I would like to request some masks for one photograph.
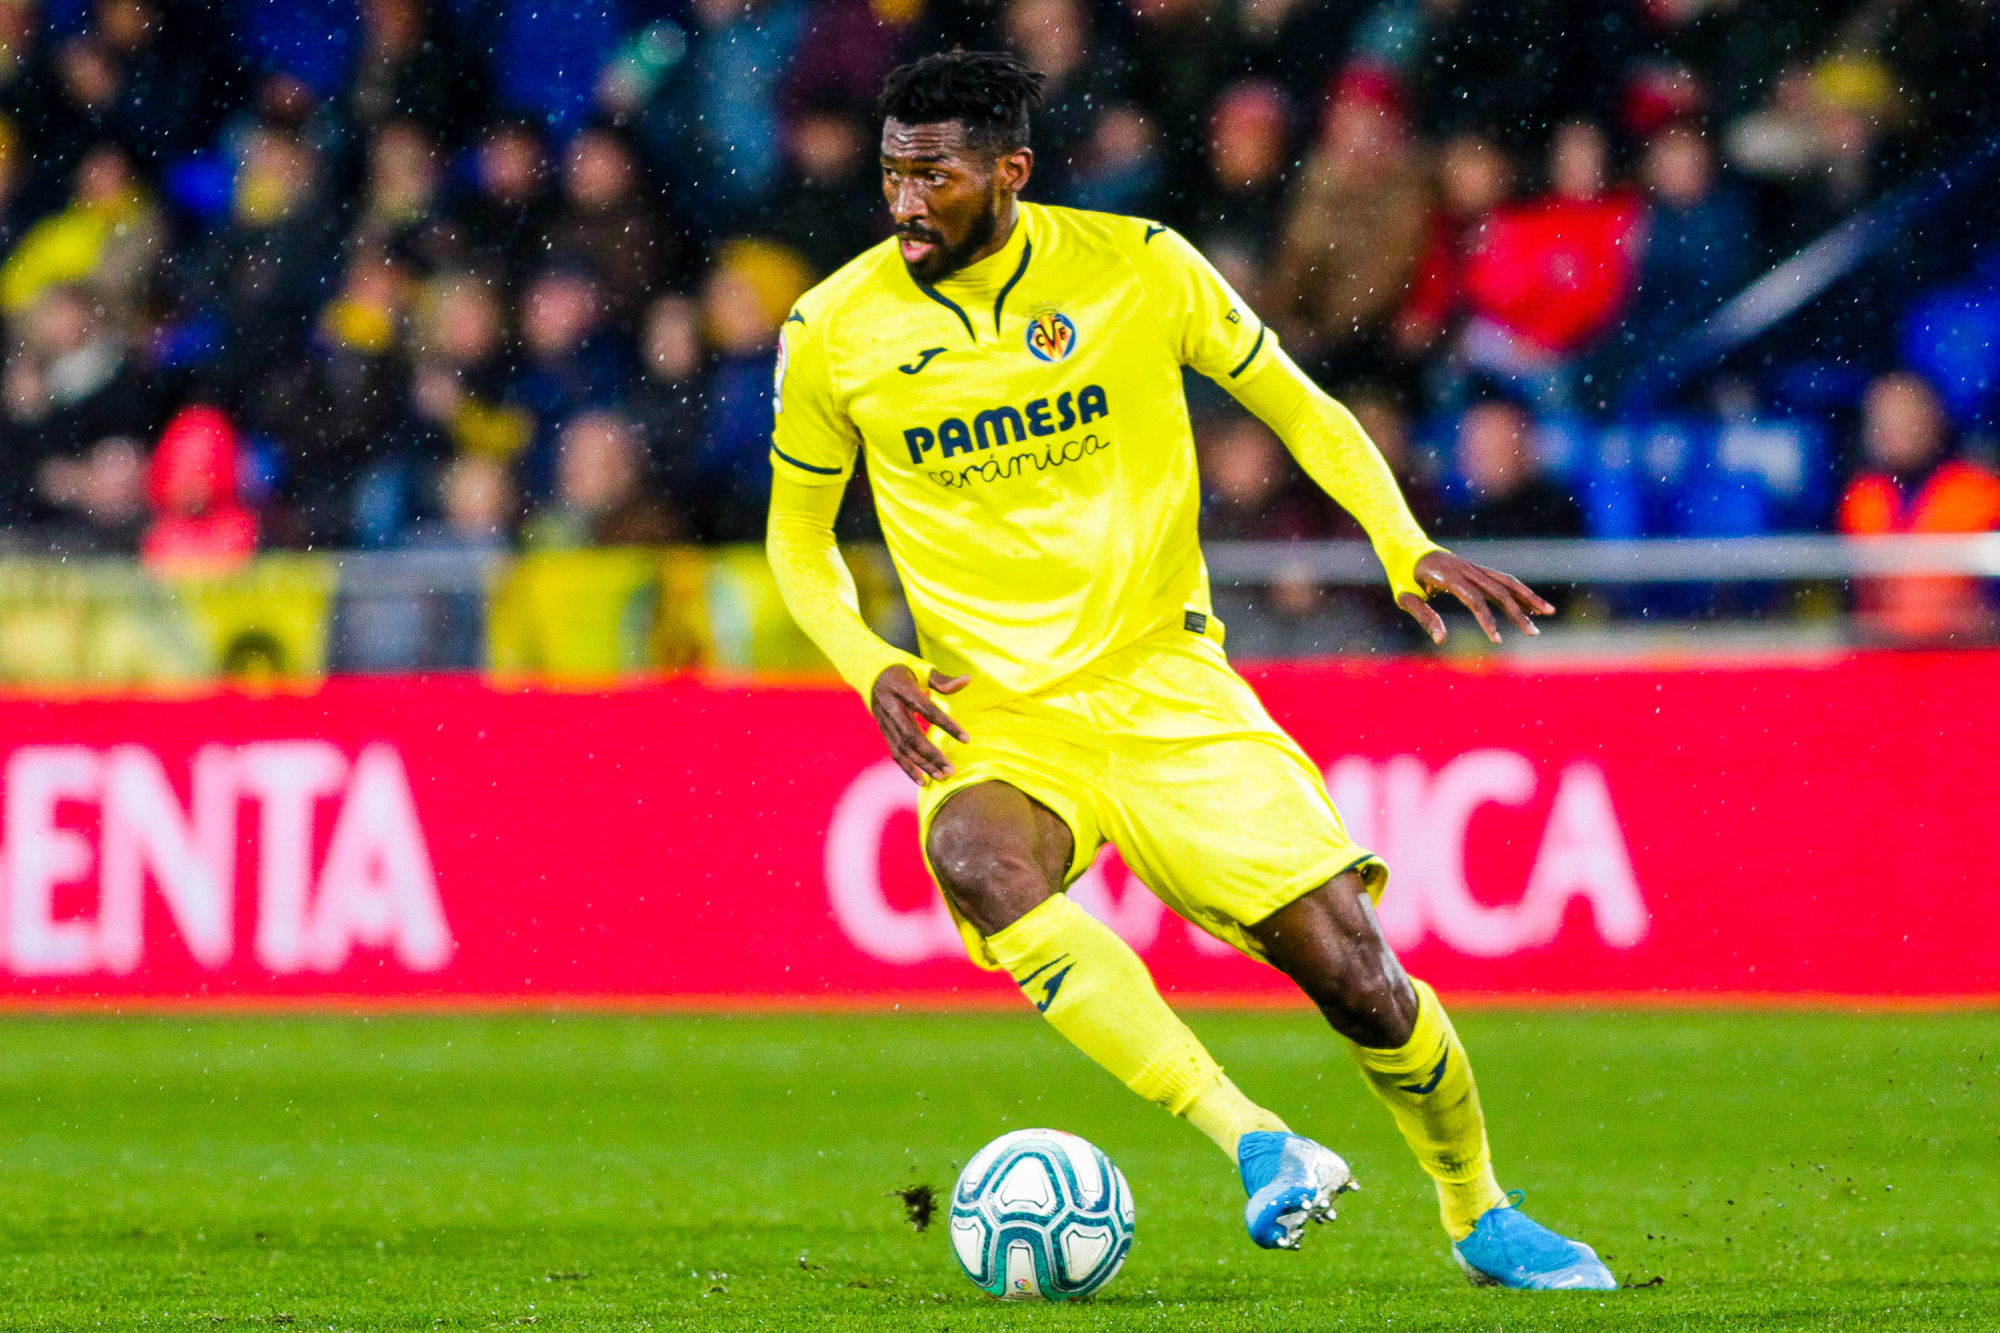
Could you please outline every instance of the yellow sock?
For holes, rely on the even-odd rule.
[[[1284,1130],[1284,1123],[1243,1096],[1187,1026],[1166,1005],[1138,957],[1115,934],[1059,893],[986,940],[988,947],[1042,1014],[1062,1035],[1136,1093],[1194,1124],[1235,1160],[1237,1140],[1251,1130]]]
[[[1352,1047],[1365,1079],[1389,1109],[1404,1138],[1437,1187],[1443,1224],[1454,1241],[1464,1239],[1482,1213],[1504,1201],[1495,1175],[1476,1086],[1467,1056],[1434,991],[1425,982],[1412,980],[1420,1000],[1415,1027],[1407,1044],[1395,1049]]]

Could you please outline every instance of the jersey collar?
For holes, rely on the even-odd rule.
[[[990,314],[992,334],[997,337],[1009,295],[1025,274],[1034,254],[1030,205],[1017,203],[1017,220],[1012,234],[1000,250],[935,284],[915,282],[924,295],[953,312],[976,343],[980,339]]]

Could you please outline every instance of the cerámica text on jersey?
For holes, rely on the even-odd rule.
[[[970,426],[961,417],[948,417],[934,430],[916,426],[903,432],[913,464],[922,465],[926,453],[941,447],[942,458],[1008,444],[1024,442],[1028,437],[1047,437],[1108,415],[1106,391],[1100,385],[1090,385],[1075,393],[1064,391],[1052,400],[1046,397],[1034,399],[1021,408],[1001,405],[976,413]]]
[[[1093,433],[1044,447],[1040,452],[1030,450],[1006,456],[986,459],[958,468],[926,471],[930,480],[947,489],[962,489],[977,481],[991,482],[1008,480],[1027,472],[1030,467],[1037,473],[1073,463],[1110,448],[1113,441]]]

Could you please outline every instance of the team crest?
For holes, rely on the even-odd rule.
[[[1067,358],[1073,350],[1078,337],[1076,327],[1069,317],[1054,308],[1047,308],[1030,316],[1026,331],[1026,345],[1031,354],[1043,362],[1059,362]]]

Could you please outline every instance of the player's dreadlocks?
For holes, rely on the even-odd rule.
[[[1013,56],[1003,53],[957,49],[927,56],[897,68],[888,75],[877,108],[884,117],[911,125],[958,120],[965,125],[968,143],[981,150],[1002,153],[1029,146],[1029,109],[1041,104],[1044,76]]]

